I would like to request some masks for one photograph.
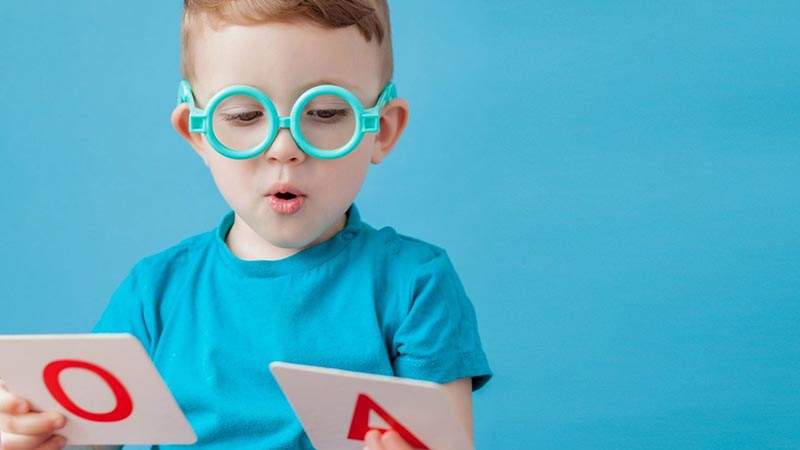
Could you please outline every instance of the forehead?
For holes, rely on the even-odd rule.
[[[359,97],[372,95],[379,89],[380,75],[379,47],[375,40],[368,43],[355,26],[330,30],[307,22],[271,22],[257,25],[230,25],[215,27],[205,24],[196,32],[192,47],[195,75],[194,88],[202,96],[208,96],[224,87],[236,84],[245,84],[257,87],[275,99],[291,101],[304,90],[311,86],[323,83],[338,84],[354,92]]]

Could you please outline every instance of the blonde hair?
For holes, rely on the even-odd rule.
[[[380,48],[382,63],[381,79],[384,84],[390,80],[393,74],[393,60],[391,40],[391,30],[387,0],[184,0],[184,9],[181,27],[181,74],[184,79],[192,81],[194,77],[193,55],[191,44],[198,25],[207,20],[211,27],[221,27],[227,24],[254,25],[272,21],[285,22],[299,20],[306,20],[326,28],[341,28],[355,25],[367,42],[375,38]]]

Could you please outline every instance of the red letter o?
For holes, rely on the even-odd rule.
[[[133,410],[132,399],[120,381],[109,372],[101,367],[91,363],[75,360],[58,360],[50,363],[44,368],[43,375],[45,385],[51,394],[65,409],[79,417],[96,422],[114,422],[123,420],[130,416]],[[106,413],[92,413],[81,408],[77,405],[66,395],[59,381],[59,376],[62,371],[69,368],[75,368],[84,369],[94,373],[101,377],[111,389],[116,399],[117,406],[111,411]]]

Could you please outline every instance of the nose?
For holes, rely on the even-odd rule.
[[[270,147],[266,150],[265,155],[270,163],[293,164],[298,164],[303,162],[307,156],[298,146],[291,134],[289,128],[281,128],[278,132]]]

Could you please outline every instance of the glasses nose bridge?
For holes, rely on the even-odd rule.
[[[278,116],[278,119],[277,124],[277,128],[279,129],[286,128],[290,128],[291,124],[291,119],[289,116],[283,117]]]
[[[275,135],[265,150],[266,153],[273,145],[278,138],[281,130],[284,129],[288,130],[292,140],[297,147],[304,153],[304,151],[301,146],[291,129],[291,123],[292,121],[290,116],[282,117],[277,115],[277,125],[275,129]]]
[[[272,139],[264,150],[263,154],[269,161],[294,162],[302,162],[307,156],[291,127],[292,121],[290,116],[283,117],[276,115],[277,120],[273,123],[277,125],[274,129],[274,135]],[[282,136],[281,130],[285,128],[288,131]]]

